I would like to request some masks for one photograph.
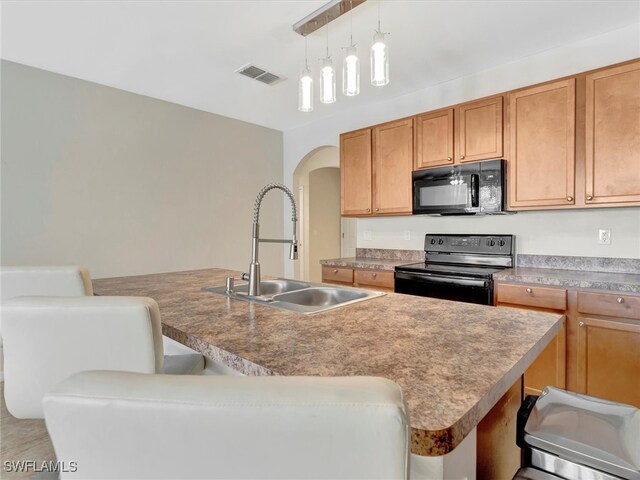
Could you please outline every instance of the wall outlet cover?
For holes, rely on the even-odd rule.
[[[599,244],[604,245],[610,245],[611,243],[611,230],[609,229],[599,229]]]
[[[411,232],[409,230],[405,230],[404,233],[404,240],[409,241],[407,240],[411,240]]]
[[[371,231],[365,230],[363,233],[363,240],[368,241],[369,241],[372,239],[372,235]]]

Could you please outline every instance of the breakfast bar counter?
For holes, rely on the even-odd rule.
[[[159,303],[164,334],[247,375],[378,376],[393,380],[400,385],[406,396],[412,429],[411,448],[414,454],[424,456],[442,456],[456,448],[521,376],[562,327],[563,316],[516,309],[484,306],[390,293],[386,295],[313,315],[288,312],[207,292],[203,288],[223,285],[227,276],[239,276],[238,272],[220,269],[201,270],[93,280],[95,293],[99,295],[127,295],[152,297]]]

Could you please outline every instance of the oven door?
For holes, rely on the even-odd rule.
[[[406,294],[486,305],[493,305],[493,285],[491,280],[478,278],[432,275],[434,274],[423,274],[395,271],[395,292]]]
[[[479,203],[479,173],[477,169],[454,168],[434,169],[430,171],[419,171],[413,172],[413,214],[474,214],[480,212]]]

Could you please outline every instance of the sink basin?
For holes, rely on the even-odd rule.
[[[260,282],[261,296],[271,296],[275,295],[307,288],[311,286],[309,283],[301,282],[301,281],[286,279],[275,279],[271,280],[265,280]],[[234,289],[236,293],[244,294],[248,294],[248,283],[236,285]]]
[[[367,292],[337,287],[314,287],[301,290],[295,291],[274,296],[274,301],[291,303],[297,305],[312,307],[321,307],[332,306],[342,304],[367,297]]]
[[[329,286],[315,283],[286,279],[275,279],[261,281],[261,296],[253,297],[248,295],[248,284],[244,283],[236,285],[233,293],[227,293],[225,286],[203,288],[203,290],[235,299],[255,303],[274,308],[306,314],[320,313],[327,310],[344,306],[384,295],[385,293],[348,287]]]

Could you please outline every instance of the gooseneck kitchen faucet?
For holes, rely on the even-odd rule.
[[[287,187],[281,184],[273,183],[267,185],[261,189],[257,196],[255,203],[252,236],[252,259],[249,270],[248,281],[249,285],[248,296],[257,296],[261,295],[260,288],[260,265],[258,261],[259,249],[259,243],[287,243],[291,245],[289,256],[290,260],[296,260],[298,257],[296,233],[297,215],[297,208],[293,194]],[[292,212],[293,232],[291,240],[283,239],[260,239],[259,234],[259,219],[261,204],[266,193],[275,189],[280,189],[289,197],[291,204]]]

